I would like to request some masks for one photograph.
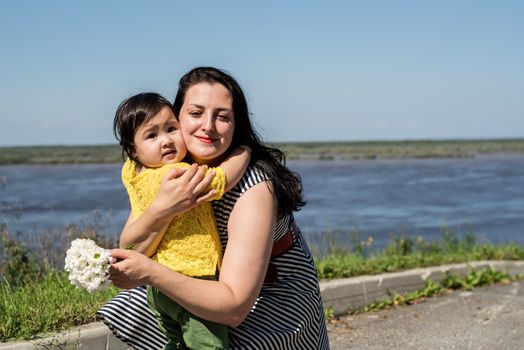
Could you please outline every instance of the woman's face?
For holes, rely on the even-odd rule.
[[[180,111],[179,120],[183,137],[191,160],[200,164],[208,164],[214,166],[221,161],[224,154],[228,149],[232,142],[235,125],[233,109],[233,100],[231,95],[227,89],[221,84],[200,83],[191,87],[187,90],[183,104]]]

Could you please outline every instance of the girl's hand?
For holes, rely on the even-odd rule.
[[[161,213],[171,217],[182,213],[202,202],[207,201],[215,195],[217,191],[204,192],[212,182],[214,175],[214,171],[206,175],[207,166],[199,166],[193,163],[188,169],[182,169],[178,168],[170,171],[166,174],[161,183],[159,189],[158,194],[152,206]]]
[[[117,288],[128,289],[144,285],[150,284],[151,273],[156,263],[144,255],[135,251],[119,249],[113,249],[110,253],[111,257],[116,259],[116,263],[110,265],[109,274],[109,278]]]

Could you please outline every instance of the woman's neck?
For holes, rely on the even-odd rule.
[[[202,159],[196,158],[189,154],[188,153],[187,160],[190,163],[196,163],[200,165],[207,165],[210,167],[215,167],[219,166],[226,157],[225,155],[212,159]]]

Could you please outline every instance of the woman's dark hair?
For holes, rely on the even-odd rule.
[[[198,67],[190,71],[180,79],[178,89],[173,106],[176,116],[178,117],[187,92],[191,87],[199,83],[220,84],[224,86],[232,96],[235,127],[232,142],[228,150],[229,153],[241,145],[247,145],[251,150],[251,165],[262,170],[267,175],[273,186],[278,205],[278,217],[290,214],[293,210],[300,210],[305,204],[302,193],[302,186],[300,176],[296,173],[289,170],[285,165],[286,159],[284,153],[278,149],[264,145],[251,123],[249,110],[245,96],[240,86],[234,78],[224,71],[211,67]]]
[[[159,114],[163,107],[167,107],[173,110],[172,104],[165,98],[157,93],[148,92],[135,95],[125,100],[118,106],[113,123],[113,131],[115,136],[122,148],[122,158],[126,155],[132,160],[139,163],[138,159],[135,156],[134,136],[139,127]]]

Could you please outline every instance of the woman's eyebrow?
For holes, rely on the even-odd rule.
[[[191,103],[188,105],[195,107],[203,109],[204,107],[201,105],[193,103]]]
[[[215,109],[217,111],[227,111],[232,112],[234,111],[230,108],[224,107],[220,107]],[[206,108],[202,105],[201,105],[194,103],[190,103],[189,105],[197,108],[204,109]]]

